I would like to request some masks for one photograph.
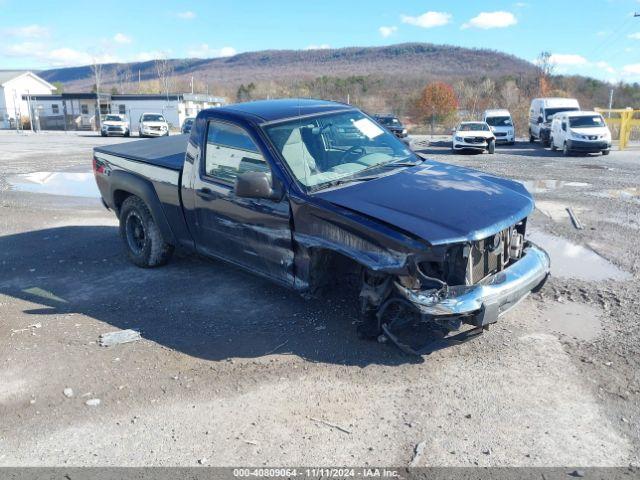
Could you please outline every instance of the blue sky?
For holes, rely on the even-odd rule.
[[[145,60],[161,57],[207,57],[226,56],[239,52],[267,49],[295,49],[383,45],[405,42],[429,42],[501,50],[531,61],[543,50],[552,51],[557,73],[579,73],[607,80],[640,81],[640,17],[634,18],[633,13],[640,10],[640,0],[550,0],[498,1],[336,0],[306,1],[302,0],[180,1],[147,0],[98,2],[90,1],[0,0],[0,68],[31,68],[36,69],[87,64],[95,58],[102,61],[124,61]]]

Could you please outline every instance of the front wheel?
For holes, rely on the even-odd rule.
[[[610,151],[611,150],[603,150],[602,153],[603,156],[609,155]]]
[[[557,146],[556,148],[553,137],[551,137],[550,140],[550,147],[551,151],[555,151],[557,150]]]
[[[495,152],[495,140],[491,140],[488,145],[488,149],[487,149],[489,154],[494,154]]]
[[[563,155],[567,157],[570,156],[570,152],[571,153],[566,142],[565,142],[563,146]]]
[[[530,143],[534,143],[535,141],[535,137],[530,133],[529,141]]]
[[[142,199],[132,195],[123,202],[120,212],[120,235],[123,240],[128,257],[131,262],[140,267],[147,268],[159,266],[166,264],[172,255],[174,247],[165,241],[148,208]]]

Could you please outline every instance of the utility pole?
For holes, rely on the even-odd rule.
[[[613,104],[613,98],[614,90],[612,87],[610,91],[609,103],[609,107],[608,118],[611,118],[611,111]]]

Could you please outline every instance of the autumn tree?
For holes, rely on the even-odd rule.
[[[551,83],[550,78],[553,72],[555,66],[551,58],[551,53],[547,51],[543,51],[538,56],[536,63],[538,70],[538,74],[539,90],[540,96],[544,97],[548,96],[549,92],[551,89]]]
[[[418,101],[417,110],[423,121],[429,121],[431,126],[431,134],[433,134],[436,122],[440,122],[444,121],[450,117],[456,112],[458,104],[454,91],[451,85],[443,82],[434,82],[425,86],[421,93]]]

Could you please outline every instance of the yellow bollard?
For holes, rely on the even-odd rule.
[[[640,113],[640,110],[626,109],[607,109],[595,108],[595,110],[605,116],[607,124],[612,125],[619,125],[619,149],[622,150],[626,149],[629,143],[632,126],[640,126],[640,119],[635,119],[634,116],[636,113]],[[606,116],[611,114],[620,115],[613,118],[606,118]]]

